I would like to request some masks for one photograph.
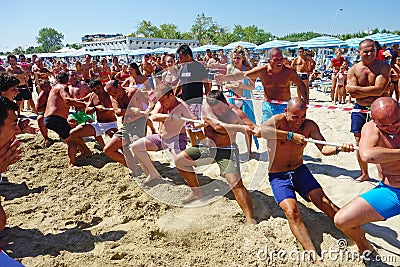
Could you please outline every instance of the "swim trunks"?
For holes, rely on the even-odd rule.
[[[167,139],[163,138],[158,134],[153,134],[145,137],[146,139],[155,145],[156,145],[159,151],[162,150],[169,149],[177,154],[179,153],[186,148],[187,142],[187,137],[186,133],[181,133],[173,137]]]
[[[189,156],[193,160],[204,159],[209,158],[214,160],[218,164],[220,171],[221,175],[228,174],[240,174],[239,150],[236,143],[232,143],[234,144],[224,147],[210,147],[201,145],[187,148],[185,151]]]
[[[25,85],[23,88],[18,87],[18,91],[19,91],[18,95],[16,95],[14,99],[17,101],[28,100],[32,99],[32,93],[28,90],[30,89],[26,89]]]
[[[77,121],[78,125],[85,123],[88,121],[95,121],[95,113],[91,114],[86,114],[85,111],[76,111],[68,116],[68,118],[73,120]]]
[[[123,142],[126,143],[136,141],[136,140],[145,136],[147,118],[145,117],[141,117],[133,121],[123,125],[115,134],[118,138],[123,139]]]
[[[2,250],[0,248],[0,266],[9,267],[23,267],[23,265],[10,257]]]
[[[300,79],[303,80],[308,80],[309,76],[308,73],[303,73],[299,72],[297,73]]]
[[[269,173],[269,179],[270,183],[274,196],[275,200],[278,204],[282,201],[289,198],[296,199],[295,192],[298,192],[302,198],[309,202],[310,202],[307,196],[311,191],[317,188],[321,188],[320,184],[317,181],[313,176],[309,170],[306,165],[302,164],[297,168],[291,171],[285,172]]]
[[[353,112],[351,114],[351,128],[350,132],[355,133],[361,133],[361,130],[364,124],[368,121],[368,117],[369,117],[367,113]],[[356,103],[355,102],[354,109],[369,110],[370,107],[362,106]]]
[[[38,112],[38,116],[41,115],[43,116],[45,112],[44,111],[42,112]]]
[[[47,128],[56,132],[62,139],[66,139],[69,137],[71,128],[66,119],[62,117],[55,115],[51,115],[44,118],[44,124]]]
[[[400,214],[400,188],[395,188],[388,185],[384,184],[380,181],[378,185],[374,188],[370,190],[365,193],[360,195],[360,197],[367,201],[380,215],[384,217],[385,220]]]
[[[266,121],[274,115],[284,113],[284,110],[287,106],[287,104],[276,104],[268,102],[264,100],[262,106],[262,122],[264,122]]]
[[[97,121],[95,122],[89,123],[89,125],[90,125],[94,128],[96,133],[96,137],[105,134],[108,130],[113,129],[118,129],[117,122],[115,121],[113,122],[101,123]]]

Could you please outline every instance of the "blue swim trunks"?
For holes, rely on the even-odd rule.
[[[364,194],[360,195],[360,197],[367,201],[380,215],[384,217],[385,220],[400,214],[400,188],[395,188],[380,182],[377,186]]]
[[[361,130],[364,124],[368,121],[369,115],[370,114],[357,112],[352,112],[351,115],[351,128],[350,132],[355,133],[361,133]],[[369,110],[369,107],[363,106],[360,105],[356,103],[354,106],[354,110],[355,109]]]
[[[262,106],[262,122],[264,122],[266,121],[274,115],[284,113],[284,110],[287,106],[287,104],[276,104],[268,102],[264,100]]]
[[[302,164],[302,165],[295,169],[291,171],[287,172],[269,173],[269,179],[270,183],[274,196],[275,200],[278,204],[282,201],[289,198],[296,199],[295,192],[298,192],[302,198],[309,202],[311,201],[306,197],[311,191],[317,188],[321,188],[320,184],[317,181],[313,176],[309,170],[306,165]]]

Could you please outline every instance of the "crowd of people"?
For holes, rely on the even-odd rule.
[[[182,199],[182,204],[194,201],[204,196],[193,168],[200,158],[217,163],[221,174],[227,181],[249,225],[256,223],[251,198],[241,179],[237,134],[242,133],[245,137],[250,158],[253,139],[258,149],[258,138],[267,139],[269,159],[269,180],[276,202],[284,212],[291,230],[304,249],[314,252],[312,259],[317,262],[316,250],[301,218],[295,192],[328,215],[338,228],[356,243],[360,252],[375,250],[366,239],[361,225],[369,222],[383,220],[400,214],[400,204],[396,196],[400,191],[399,163],[400,159],[400,115],[398,87],[394,90],[393,76],[400,76],[399,57],[389,62],[377,59],[378,51],[374,40],[365,39],[359,46],[360,61],[349,68],[338,49],[332,64],[332,101],[344,102],[348,92],[355,101],[354,109],[371,110],[370,122],[367,113],[351,113],[351,130],[359,147],[356,152],[361,171],[360,181],[370,180],[366,163],[376,163],[381,181],[377,187],[355,199],[341,209],[331,202],[302,160],[307,138],[325,142],[316,122],[305,117],[309,94],[310,75],[315,74],[315,63],[300,47],[298,56],[291,63],[286,61],[281,51],[275,47],[267,52],[268,63],[262,66],[253,65],[245,48],[238,46],[232,50],[229,59],[222,50],[215,52],[207,51],[205,57],[194,56],[188,45],[179,46],[176,55],[167,54],[156,58],[147,54],[139,65],[135,62],[120,66],[117,58],[113,58],[111,68],[106,58],[100,59],[101,65],[88,54],[82,63],[75,62],[75,69],[69,69],[66,63],[55,64],[51,71],[39,57],[27,62],[24,56],[8,55],[8,65],[0,76],[0,174],[22,157],[21,143],[15,136],[21,133],[42,134],[44,146],[51,146],[48,130],[54,131],[67,145],[69,167],[75,167],[77,159],[93,155],[83,137],[94,136],[105,155],[129,168],[133,176],[144,174],[143,184],[149,186],[162,177],[150,158],[148,151],[170,150],[179,173],[191,188],[191,193]],[[343,144],[339,147],[320,143],[315,146],[326,156],[355,151],[354,144]],[[255,79],[260,79],[264,89],[264,99],[261,111],[255,110],[251,100]],[[24,105],[26,99],[33,112],[38,114],[38,129],[29,119],[18,117]],[[0,229],[4,228],[6,215],[0,208]],[[262,111],[262,123],[258,126],[254,115]],[[294,84],[297,89],[297,96],[292,96],[290,88]],[[38,93],[37,102],[33,102],[34,87]],[[271,100],[286,101],[287,104],[274,104]],[[219,88],[212,91],[212,79]],[[117,117],[121,117],[122,125],[117,125]],[[109,136],[107,144],[103,138],[104,134]],[[396,91],[396,101],[390,96]]]

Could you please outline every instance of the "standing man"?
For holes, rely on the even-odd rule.
[[[267,139],[269,165],[269,180],[276,202],[284,212],[289,224],[291,231],[306,251],[312,251],[313,260],[317,262],[316,251],[312,242],[307,229],[301,218],[300,212],[295,193],[296,191],[305,200],[312,203],[331,218],[332,222],[338,209],[328,198],[325,194],[320,185],[303,162],[303,154],[306,143],[305,138],[311,138],[317,140],[325,140],[321,133],[317,124],[313,121],[306,118],[306,104],[302,98],[295,97],[290,99],[284,114],[275,115],[266,122],[261,125],[261,136]],[[335,155],[342,151],[349,152],[355,150],[351,144],[343,144],[340,148],[326,145],[315,144],[324,156]]]
[[[178,84],[177,92],[182,92],[182,98],[189,106],[196,119],[201,120],[201,109],[203,98],[203,88],[206,95],[211,89],[211,84],[208,78],[208,72],[202,64],[194,60],[192,51],[188,45],[186,44],[180,46],[177,50],[178,57],[180,64],[183,64],[180,75],[180,81]],[[188,133],[192,146],[197,144],[197,139],[200,141],[204,139],[204,135],[201,129],[195,129],[191,124],[187,124]]]
[[[19,115],[21,110],[23,109],[24,104],[24,100],[28,101],[29,105],[34,108],[36,106],[35,105],[32,98],[32,93],[29,91],[27,82],[29,75],[29,73],[25,73],[20,66],[17,65],[17,57],[14,55],[8,55],[7,57],[9,65],[6,69],[6,73],[11,76],[16,76],[20,81],[20,83],[17,88],[18,88],[19,92],[15,99],[19,107],[18,114]],[[32,110],[36,113],[36,109]]]
[[[248,224],[255,224],[254,214],[251,200],[248,192],[242,182],[240,171],[239,150],[235,142],[237,132],[241,132],[247,135],[247,133],[254,133],[254,124],[249,120],[252,125],[245,124],[232,109],[227,102],[222,91],[214,90],[207,93],[206,103],[203,107],[203,118],[206,124],[205,129],[205,133],[206,137],[200,146],[190,147],[185,150],[178,155],[175,163],[181,175],[191,188],[192,193],[181,201],[184,203],[190,202],[203,196],[196,174],[193,167],[197,165],[195,161],[201,158],[209,158],[216,161],[219,167],[221,175],[225,177],[234,194],[237,201],[244,213]]]
[[[303,82],[305,85],[307,89],[308,94],[309,96],[309,77],[310,75],[313,71],[315,67],[315,62],[312,58],[311,56],[306,55],[306,54],[303,47],[298,48],[298,57],[293,60],[291,66],[296,70],[299,77]]]
[[[376,51],[375,42],[370,39],[365,39],[359,43],[358,52],[361,58],[361,61],[350,68],[347,77],[347,82],[346,89],[355,100],[354,108],[357,109],[368,110],[375,99],[379,98],[381,96],[386,96],[389,82],[390,80],[390,65],[385,62],[376,59]],[[366,113],[353,112],[351,115],[351,131],[354,135],[357,146],[360,141],[362,126],[366,123],[368,116]],[[356,152],[358,162],[361,170],[361,176],[356,180],[361,181],[365,181],[370,179],[368,172],[368,168],[367,163],[363,161],[360,157],[359,151]]]
[[[222,76],[224,75],[216,75],[216,80],[220,82],[225,81],[229,81],[240,80],[245,78],[249,78],[255,82],[256,78],[259,77],[264,88],[264,95],[265,99],[262,106],[262,113],[263,115],[262,122],[266,121],[275,114],[280,114],[284,112],[286,105],[270,103],[269,100],[287,101],[291,98],[290,86],[292,82],[297,86],[297,93],[307,104],[309,99],[307,89],[305,85],[298,76],[295,70],[290,67],[283,64],[284,59],[281,51],[277,48],[273,48],[269,50],[269,63],[263,66],[256,67],[248,71],[230,75]]]
[[[75,152],[74,149],[75,147],[71,140],[70,136],[70,132],[71,128],[67,121],[70,106],[80,107],[82,108],[86,106],[85,103],[74,99],[70,96],[68,88],[68,79],[69,81],[68,73],[60,72],[57,76],[57,80],[58,82],[50,91],[44,116],[44,124],[47,128],[52,130],[56,132],[62,139],[64,139],[68,146],[68,155],[70,160]],[[71,160],[69,163],[71,167]]]
[[[382,221],[400,214],[400,204],[399,200],[400,190],[400,108],[398,103],[390,97],[381,97],[374,101],[371,107],[371,115],[373,120],[366,123],[362,129],[359,150],[360,156],[365,162],[377,164],[378,174],[381,181],[376,187],[365,193],[357,197],[338,211],[334,219],[336,226],[357,244],[359,252],[362,253],[367,250],[374,251],[374,249],[365,237],[365,233],[361,226],[370,222]]]
[[[83,80],[88,84],[90,82],[91,78],[90,73],[90,69],[92,68],[91,59],[91,55],[89,54],[87,54],[85,58],[85,62],[82,65],[82,70]]]

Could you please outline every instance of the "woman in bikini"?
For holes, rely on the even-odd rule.
[[[107,59],[104,57],[102,58],[101,59],[101,64],[99,68],[99,80],[104,84],[108,81],[110,80],[111,69],[110,68],[108,65]]]
[[[114,56],[112,60],[113,63],[110,69],[111,69],[110,77],[113,79],[122,69],[123,68],[119,65],[118,58],[119,57]]]
[[[179,81],[180,77],[180,72],[177,67],[175,63],[174,57],[170,55],[167,55],[166,58],[166,64],[167,68],[162,74],[162,82],[172,87],[176,96],[177,90],[177,88],[176,87]]]

